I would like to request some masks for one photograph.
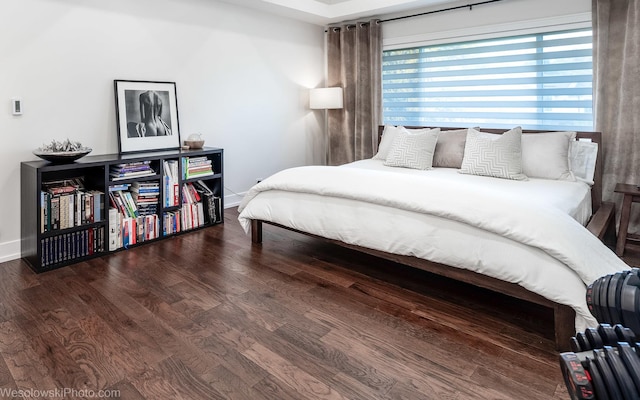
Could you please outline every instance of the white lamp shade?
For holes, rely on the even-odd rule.
[[[316,88],[310,90],[309,105],[311,109],[339,109],[343,108],[343,91],[341,87],[331,87],[329,88]]]

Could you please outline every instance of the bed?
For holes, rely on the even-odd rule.
[[[383,135],[377,157],[340,166],[311,166],[292,168],[279,172],[250,189],[240,205],[239,221],[254,243],[262,243],[262,224],[266,223],[316,237],[386,259],[479,286],[553,309],[556,348],[567,351],[570,337],[576,332],[597,324],[587,307],[585,299],[586,286],[601,276],[629,268],[601,240],[613,226],[613,204],[601,202],[601,156],[599,150],[595,153],[592,179],[551,179],[535,178],[501,179],[491,176],[463,173],[473,148],[490,136],[506,140],[507,132],[482,129],[482,136],[474,129],[478,139],[467,135],[463,167],[401,168],[390,162],[398,147],[384,159],[379,157],[385,144]],[[404,127],[422,135],[426,132],[444,144],[443,138],[469,131],[450,128],[438,128],[437,134],[433,128]],[[559,141],[555,132],[521,131],[521,143],[543,143],[539,139]],[[602,136],[597,132],[578,132],[569,137],[569,142],[586,140],[599,144]],[[524,165],[525,153],[531,159],[533,145],[529,144],[520,157]],[[412,140],[419,135],[401,135]],[[405,148],[403,157],[412,158]],[[380,127],[380,135],[388,128]],[[388,133],[387,151],[391,140]]]

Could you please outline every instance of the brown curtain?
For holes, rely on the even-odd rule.
[[[603,198],[608,201],[616,201],[620,210],[621,195],[613,192],[616,182],[640,184],[640,0],[592,0],[594,63],[594,87],[595,129],[603,133],[603,153],[604,159]],[[640,210],[634,206],[630,226],[632,230],[640,229]]]
[[[328,136],[327,161],[329,165],[337,165],[372,157],[377,149],[377,127],[381,120],[381,69],[382,47],[381,24],[376,20],[329,28],[327,32],[327,56],[328,62],[327,87],[341,86],[344,91],[344,108],[339,110],[328,110]]]

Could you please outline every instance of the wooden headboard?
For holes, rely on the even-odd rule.
[[[602,203],[602,180],[603,176],[602,157],[602,136],[601,132],[585,132],[579,131],[576,135],[576,140],[583,139],[589,139],[593,142],[598,144],[598,151],[594,176],[594,183],[591,189],[592,205],[592,210],[594,214],[600,207]],[[500,134],[504,132],[504,129],[488,129],[482,128],[483,132]],[[524,130],[521,132],[528,134],[551,132],[554,131],[538,130]],[[380,142],[384,128],[382,124],[378,130],[378,143]],[[440,130],[452,130],[467,129],[465,128],[458,128],[444,127]],[[404,126],[409,129],[417,129],[424,128],[426,127],[412,126]]]

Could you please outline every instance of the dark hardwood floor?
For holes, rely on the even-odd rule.
[[[640,246],[634,245],[628,245],[624,252],[623,256],[621,257],[628,265],[632,267],[639,268],[640,266]]]
[[[53,398],[90,398],[101,389],[117,390],[121,399],[563,399],[568,399],[552,343],[552,313],[517,301],[266,225],[263,245],[253,245],[238,225],[236,209],[225,211],[225,224],[37,275],[21,260],[0,264],[0,399],[4,389],[59,390]]]

